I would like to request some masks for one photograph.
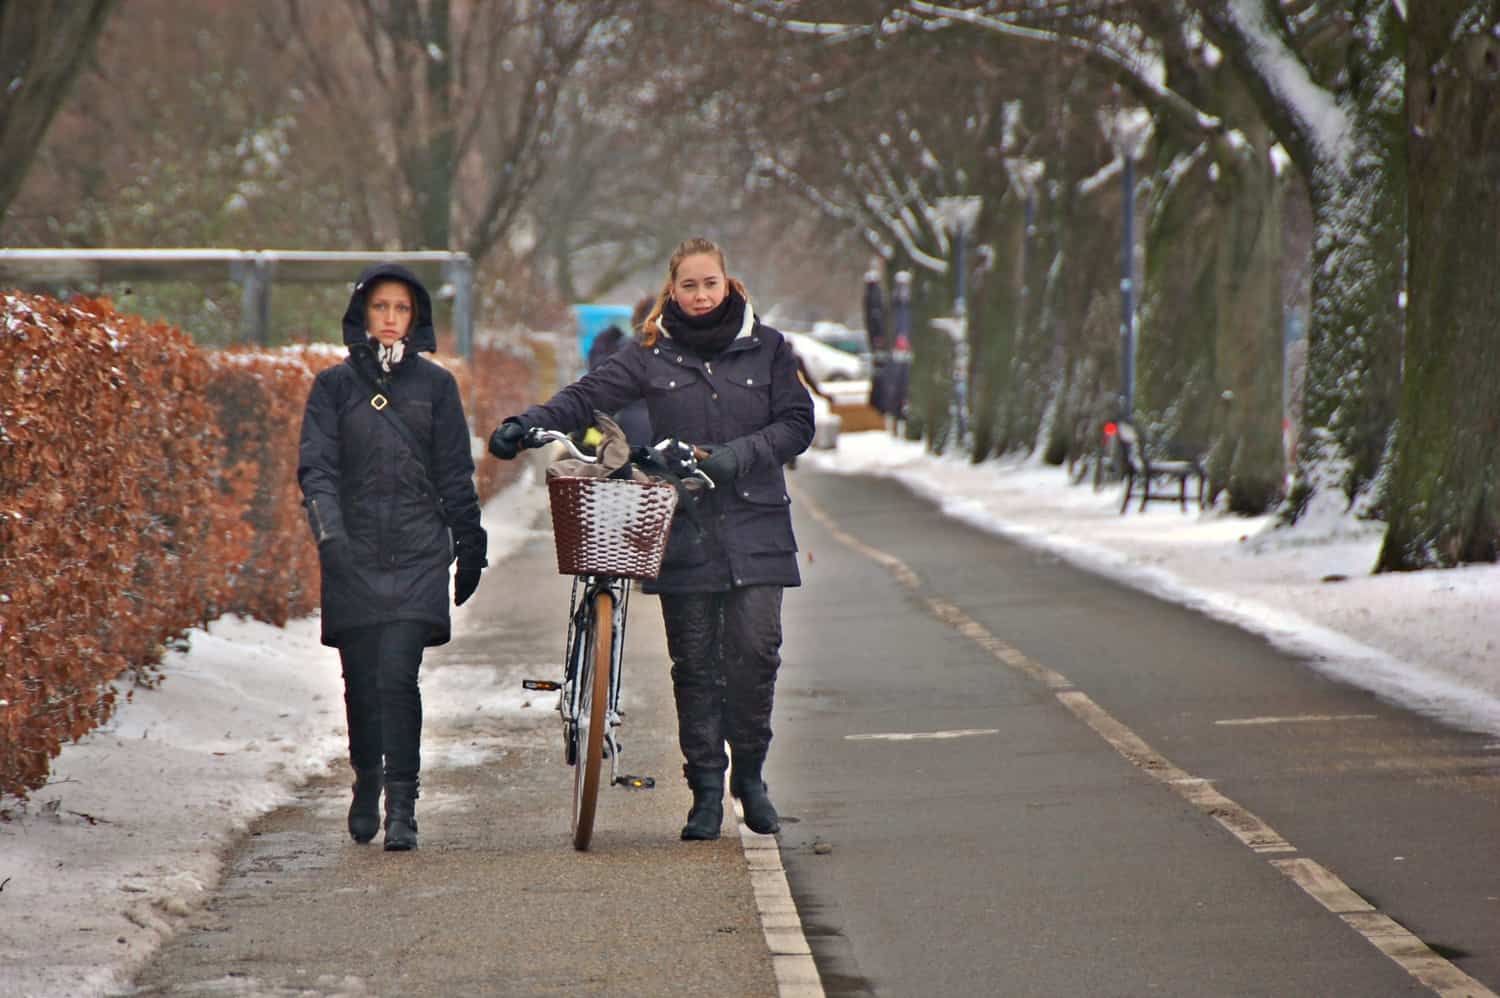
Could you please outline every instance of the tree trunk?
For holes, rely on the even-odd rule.
[[[430,0],[426,16],[427,50],[420,54],[425,62],[425,83],[430,119],[426,126],[430,129],[425,146],[425,182],[415,190],[420,218],[421,249],[450,250],[451,234],[450,224],[455,176],[458,169],[453,84],[450,11],[448,0]]]
[[[908,411],[907,438],[924,440],[930,453],[942,453],[948,445],[952,432],[953,368],[953,349],[949,336],[933,327],[932,320],[949,314],[952,297],[946,278],[919,270],[913,270],[911,310],[911,342],[913,355],[911,364]]]
[[[117,0],[0,0],[0,111],[0,219],[20,189],[43,138]]]
[[[1036,250],[1032,236],[1035,203],[1028,204],[1025,191],[1015,187],[1016,230],[1015,235],[1015,350],[1010,393],[1011,398],[998,447],[998,453],[1029,453],[1040,446],[1051,393],[1050,382],[1054,368],[1052,331],[1043,324],[1038,310],[1040,295],[1032,296],[1031,289],[1040,286],[1045,279],[1046,261]]]
[[[1386,499],[1388,527],[1376,570],[1408,570],[1496,559],[1500,514],[1497,510],[1497,470],[1500,466],[1500,300],[1494,293],[1500,213],[1500,51],[1493,4],[1476,0],[1429,0],[1411,8],[1409,62],[1409,299],[1405,370],[1394,462]]]
[[[1363,515],[1376,513],[1370,488],[1381,468],[1399,402],[1404,321],[1401,304],[1404,239],[1406,170],[1402,148],[1372,123],[1358,135],[1359,152],[1350,158],[1351,170],[1332,163],[1324,165],[1309,188],[1314,220],[1314,252],[1302,439],[1298,454],[1298,481],[1291,496],[1289,514],[1299,516],[1314,492],[1325,487],[1340,490],[1348,506]]]
[[[1298,477],[1286,513],[1299,516],[1312,493],[1323,487],[1338,488],[1356,514],[1379,515],[1372,486],[1382,469],[1400,399],[1405,316],[1400,304],[1404,288],[1407,209],[1406,125],[1404,76],[1405,25],[1387,0],[1360,0],[1353,14],[1347,86],[1339,95],[1350,109],[1346,147],[1323,154],[1306,179],[1314,218],[1314,249],[1302,439],[1297,461]]]
[[[972,352],[970,399],[971,459],[978,463],[1004,447],[1004,430],[1009,409],[1017,403],[1012,390],[1012,373],[1015,362],[1015,336],[1019,319],[1017,270],[1023,221],[1011,199],[999,193],[986,197],[980,221],[992,253],[991,264],[974,283],[969,309],[969,334]]]
[[[1161,166],[1151,187],[1146,228],[1144,277],[1138,325],[1136,417],[1151,440],[1187,439],[1206,447],[1222,430],[1216,423],[1218,392],[1214,345],[1220,313],[1215,274],[1223,234],[1220,193],[1211,173],[1213,161],[1206,145],[1185,147],[1168,133],[1162,137]]]
[[[1212,458],[1211,481],[1225,488],[1230,512],[1260,516],[1281,500],[1286,468],[1282,446],[1284,343],[1281,284],[1281,239],[1282,183],[1271,161],[1264,134],[1256,134],[1249,148],[1240,149],[1231,169],[1226,170],[1220,213],[1223,233],[1216,259],[1215,295],[1217,304],[1215,330],[1217,383],[1227,395],[1222,396],[1223,421]]]

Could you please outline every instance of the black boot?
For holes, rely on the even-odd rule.
[[[414,782],[388,782],[385,786],[385,831],[384,850],[389,851],[405,851],[417,848],[417,824],[414,814],[415,801],[418,795],[418,784]]]
[[[779,815],[768,796],[767,788],[762,778],[762,769],[766,754],[762,753],[733,753],[730,787],[731,794],[740,801],[745,823],[754,832],[760,834],[774,834],[780,831]]]
[[[380,767],[356,770],[356,780],[352,787],[353,797],[348,816],[348,830],[355,842],[363,844],[371,841],[379,829],[380,821],[380,801],[383,782],[383,773]]]
[[[684,766],[684,772],[693,794],[693,804],[681,833],[681,840],[717,840],[720,836],[723,814],[724,775],[722,771]]]

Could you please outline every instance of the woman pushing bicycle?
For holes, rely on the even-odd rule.
[[[784,587],[801,585],[783,466],[809,447],[814,435],[813,402],[798,376],[796,354],[780,332],[756,320],[744,284],[728,275],[722,250],[707,239],[689,239],[677,247],[641,338],[548,400],[504,421],[489,438],[489,452],[506,461],[517,456],[534,426],[571,432],[592,425],[595,411],[612,412],[644,397],[655,437],[687,440],[706,452],[697,465],[718,487],[701,492],[693,508],[678,510],[658,578],[642,586],[660,597],[670,657],[684,772],[694,800],[681,836],[683,840],[717,840],[721,831],[725,769],[730,767],[730,792],[740,800],[746,824],[754,833],[773,834],[781,827],[761,773],[772,735],[770,723],[782,636],[781,609]]]

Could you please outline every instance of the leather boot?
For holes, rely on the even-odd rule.
[[[385,785],[385,829],[384,850],[389,851],[405,851],[417,848],[417,824],[414,814],[415,801],[418,795],[418,784],[414,782],[390,782]]]
[[[740,801],[746,826],[752,831],[759,834],[774,834],[780,831],[779,815],[768,796],[768,789],[762,778],[762,770],[766,753],[732,753],[732,765],[730,785],[730,793]]]
[[[723,814],[724,775],[722,771],[684,766],[684,772],[693,794],[693,804],[681,833],[681,839],[685,841],[717,840],[720,836]]]
[[[383,774],[381,766],[368,769],[356,770],[356,780],[352,787],[353,797],[348,816],[348,830],[354,841],[361,844],[370,842],[380,828],[380,802],[383,783]]]

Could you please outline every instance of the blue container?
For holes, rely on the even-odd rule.
[[[632,334],[629,326],[633,308],[629,305],[595,304],[576,304],[572,306],[576,318],[580,358],[586,360],[595,336],[610,325],[617,325],[628,337]]]

